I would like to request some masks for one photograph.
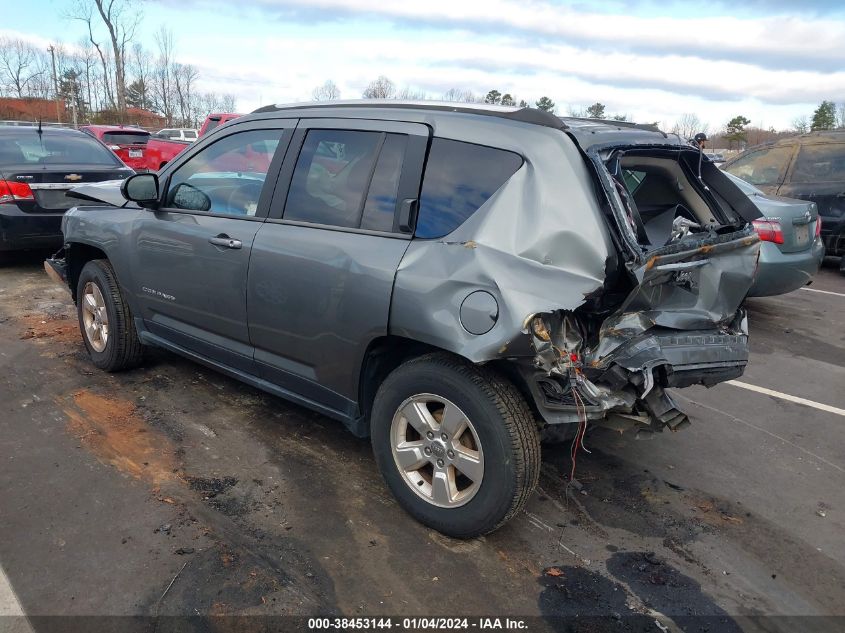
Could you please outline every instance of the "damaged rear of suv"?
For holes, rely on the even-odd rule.
[[[590,166],[617,258],[609,267],[602,288],[587,295],[580,306],[527,316],[525,330],[530,332],[534,351],[533,368],[520,367],[544,419],[549,423],[591,420],[622,430],[633,429],[639,434],[669,429],[676,430],[690,422],[664,389],[701,384],[709,387],[741,375],[748,360],[746,315],[741,306],[756,272],[759,242],[748,223],[760,214],[713,164],[696,151],[649,127],[566,119],[567,132],[578,144]]]
[[[340,420],[358,436],[370,436],[378,468],[401,505],[420,521],[451,536],[468,537],[493,530],[519,511],[538,481],[541,438],[573,437],[595,423],[648,434],[689,423],[666,389],[699,384],[710,386],[741,375],[748,360],[746,316],[741,306],[755,275],[760,243],[749,222],[760,214],[746,196],[698,152],[653,128],[556,117],[538,110],[445,104],[365,101],[262,108],[204,137],[157,174],[133,175],[118,192],[92,188],[75,193],[106,205],[71,210],[64,219],[65,253],[48,261],[48,272],[66,281],[77,303],[83,339],[94,363],[109,372],[137,365],[144,345],[163,346],[251,384]]]

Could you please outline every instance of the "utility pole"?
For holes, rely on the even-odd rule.
[[[47,49],[51,54],[52,65],[52,69],[54,84],[56,106],[57,122],[61,123],[60,105],[59,98],[59,92],[57,75],[56,71],[55,52],[55,47],[51,44]]]
[[[73,125],[74,129],[78,129],[77,102],[78,99],[76,87],[77,83],[77,78],[78,74],[74,71],[73,82],[72,80],[71,87],[72,94],[71,96],[72,102],[71,104],[73,120]]]

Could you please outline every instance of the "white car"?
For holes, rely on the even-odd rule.
[[[196,129],[174,128],[165,128],[156,133],[156,136],[173,140],[180,140],[193,142],[197,140],[198,136],[198,132]]]

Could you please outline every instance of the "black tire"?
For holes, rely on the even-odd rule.
[[[406,362],[391,373],[380,386],[375,399],[370,423],[372,444],[378,467],[388,486],[402,507],[420,522],[446,535],[458,538],[469,538],[493,531],[506,522],[520,510],[536,486],[539,478],[540,464],[540,445],[536,421],[522,396],[510,381],[493,371],[444,353],[433,353]],[[462,506],[450,508],[440,507],[424,499],[411,488],[404,478],[394,459],[391,446],[391,424],[399,406],[409,398],[423,392],[447,398],[462,410],[475,428],[484,455],[484,472],[477,492]]]
[[[143,348],[138,337],[129,307],[121,294],[114,271],[108,260],[101,259],[88,261],[81,271],[77,285],[77,313],[83,341],[94,365],[108,372],[113,372],[137,367],[143,361]],[[97,286],[104,300],[109,326],[109,332],[104,349],[99,351],[94,348],[87,335],[83,319],[83,301],[84,289],[89,282]]]

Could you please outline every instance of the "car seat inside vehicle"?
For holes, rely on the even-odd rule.
[[[629,196],[628,201],[634,208],[642,225],[637,227],[638,236],[652,246],[662,246],[671,241],[676,220],[680,218],[700,226],[705,226],[714,222],[712,213],[708,205],[690,181],[679,163],[673,159],[642,156],[626,156],[621,160],[622,178]]]

